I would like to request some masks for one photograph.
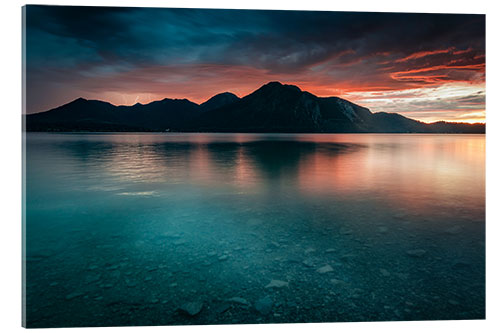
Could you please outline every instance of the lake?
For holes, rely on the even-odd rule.
[[[26,138],[25,206],[26,324],[31,327],[153,325],[300,322],[474,319],[485,318],[485,136],[440,134],[140,134],[59,134],[27,133]]]

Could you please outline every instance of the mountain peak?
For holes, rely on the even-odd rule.
[[[200,105],[200,108],[201,106],[203,112],[211,110],[230,104],[239,100],[239,97],[238,97],[234,94],[230,92],[224,92],[213,96],[209,99]]]
[[[214,97],[217,96],[222,95],[227,96],[231,95],[229,96],[236,96],[236,95],[230,92],[226,91],[227,92],[224,92],[214,95]]]
[[[277,81],[271,81],[266,84],[263,86],[283,86],[283,84],[281,82]]]
[[[281,88],[292,89],[299,92],[303,92],[302,91],[299,87],[294,85],[284,84],[278,81],[271,81],[269,82],[261,87],[261,88],[272,89],[279,89]]]
[[[226,91],[226,92],[219,93],[215,95],[208,99],[205,103],[209,101],[214,99],[225,98],[238,98],[235,94]]]

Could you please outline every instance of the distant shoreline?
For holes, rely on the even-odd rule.
[[[398,134],[396,135],[405,134],[432,135],[440,134],[445,135],[485,135],[485,132],[470,133],[458,132],[327,132],[256,132],[202,132],[172,131],[168,132],[156,131],[23,131],[22,134],[33,133],[60,134],[162,134],[166,135],[173,134],[274,134],[302,134],[313,135],[322,134],[326,135],[337,134],[358,134],[362,135],[385,134],[383,135],[392,134]]]

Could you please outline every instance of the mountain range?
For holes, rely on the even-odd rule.
[[[377,112],[373,113],[368,109],[338,97],[318,97],[295,86],[274,82],[270,82],[241,99],[228,91],[214,96],[202,104],[197,104],[185,99],[165,99],[145,104],[138,103],[131,106],[116,106],[107,102],[79,98],[69,103],[44,112],[26,115],[25,122],[27,131],[88,131],[92,132],[109,131],[168,131],[191,132],[264,132],[287,133],[307,132],[318,133],[485,133],[485,124],[450,123],[442,121],[428,124],[408,118],[396,113]]]

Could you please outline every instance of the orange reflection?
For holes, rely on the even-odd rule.
[[[484,206],[484,186],[485,136],[481,135],[354,134],[311,134],[262,136],[254,134],[178,134],[166,136],[154,135],[107,136],[106,140],[113,143],[104,158],[101,153],[97,157],[87,158],[87,167],[99,164],[111,178],[119,179],[123,182],[150,184],[152,188],[145,186],[141,193],[153,190],[165,191],[165,184],[188,184],[216,189],[235,187],[242,193],[292,190],[306,197],[333,197],[346,199],[376,198],[390,205],[404,208],[415,213],[420,213],[428,207],[431,198],[438,198],[444,204],[453,202],[459,193],[460,200],[470,200]]]
[[[472,135],[468,136],[458,135],[357,135],[350,138],[367,146],[353,153],[336,155],[316,154],[302,161],[299,167],[299,183],[301,190],[312,195],[323,195],[333,194],[352,195],[369,192],[389,202],[393,202],[417,213],[424,209],[429,197],[449,200],[459,193],[474,198],[481,198],[484,194],[484,175],[485,143],[483,135]]]

